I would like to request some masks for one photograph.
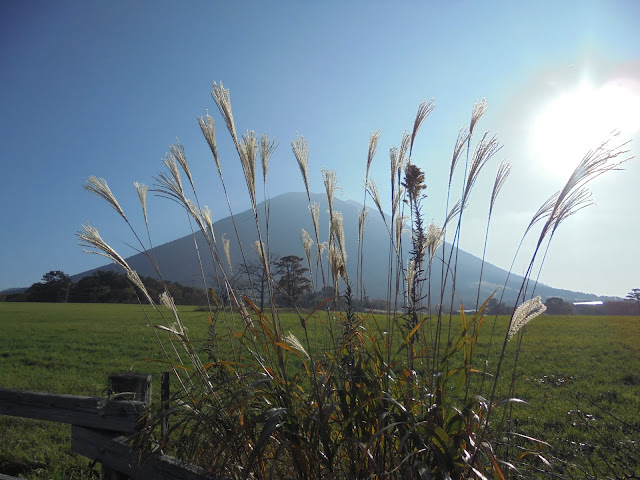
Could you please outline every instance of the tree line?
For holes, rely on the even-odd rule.
[[[275,289],[272,293],[277,307],[294,307],[313,308],[336,296],[332,288],[314,291],[308,274],[309,269],[303,266],[303,258],[293,255],[271,258],[269,270],[265,271],[262,263],[258,261],[241,264],[230,280],[234,290],[248,296],[262,310],[271,305],[271,297],[267,282],[272,280]],[[139,303],[139,292],[124,274],[113,271],[105,271],[99,270],[74,282],[71,277],[61,270],[46,272],[40,281],[33,284],[23,292],[0,296],[0,301],[80,303]],[[202,306],[207,305],[207,293],[205,289],[169,281],[162,282],[151,277],[141,277],[151,297],[156,301],[166,288],[176,304]],[[353,305],[356,309],[386,308],[386,301],[366,300]],[[214,288],[215,295],[222,300],[228,300],[225,289]]]
[[[230,280],[236,290],[248,296],[261,311],[271,305],[267,282],[273,275],[275,288],[274,296],[278,307],[293,307],[314,308],[331,299],[340,303],[340,298],[336,299],[334,289],[329,287],[314,291],[302,258],[294,255],[271,258],[269,272],[266,272],[261,262],[242,263]],[[44,273],[41,281],[33,284],[22,293],[0,294],[0,301],[88,303],[139,303],[139,293],[124,274],[113,271],[98,271],[75,282],[64,271],[57,270]],[[575,305],[557,297],[549,297],[545,301],[547,315],[640,315],[640,289],[632,289],[623,301],[611,301],[598,305]],[[205,289],[169,281],[162,282],[151,277],[141,277],[152,298],[157,299],[167,289],[177,305],[207,305],[207,293]],[[352,309],[366,311],[370,309],[387,310],[387,301],[366,299],[352,299]],[[513,307],[492,298],[485,308],[485,314],[511,314]],[[213,289],[219,298],[226,299],[225,291]]]

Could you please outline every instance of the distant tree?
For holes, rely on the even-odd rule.
[[[239,265],[237,284],[241,290],[245,291],[254,301],[258,301],[260,310],[263,311],[268,298],[268,286],[269,276],[261,261],[257,260],[253,260]],[[270,270],[272,274],[279,271],[278,263],[280,258],[276,256],[271,258]]]
[[[639,305],[640,305],[640,289],[636,288],[633,288],[626,296],[626,300],[634,302]]]
[[[311,290],[311,281],[305,276],[309,269],[302,266],[303,258],[294,255],[290,255],[282,258],[275,263],[276,272],[280,277],[277,284],[279,288],[280,295],[289,306],[299,302],[303,295]]]
[[[0,302],[4,302],[6,300],[6,296],[5,294],[0,292]]]
[[[569,315],[574,313],[573,304],[566,302],[561,298],[557,297],[548,297],[544,303],[547,308],[546,313],[550,315]]]
[[[503,315],[511,313],[512,307],[508,306],[503,303],[498,301],[495,297],[492,297],[486,305],[484,313],[488,315]]]
[[[54,271],[50,271],[44,274],[41,282],[34,283],[27,289],[26,293],[28,301],[39,302],[67,302],[69,299],[73,282],[69,276],[62,271],[58,270]]]

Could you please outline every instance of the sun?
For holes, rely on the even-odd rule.
[[[566,178],[589,150],[595,148],[615,130],[619,131],[628,139],[640,129],[640,90],[635,83],[610,82],[598,87],[584,83],[558,96],[542,107],[534,121],[532,139],[534,156],[537,163],[548,173]]]

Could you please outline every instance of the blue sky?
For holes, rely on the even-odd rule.
[[[91,2],[7,1],[0,4],[0,84],[3,89],[0,123],[3,150],[0,202],[4,226],[0,235],[0,289],[30,285],[51,269],[74,274],[101,265],[100,258],[82,253],[73,234],[88,222],[99,229],[104,239],[125,256],[133,253],[131,233],[108,205],[82,189],[88,175],[103,177],[137,226],[143,226],[133,181],[152,184],[168,148],[178,138],[184,146],[202,196],[218,218],[228,215],[211,155],[196,122],[208,110],[216,118],[219,149],[234,211],[244,211],[249,205],[239,163],[210,94],[213,80],[230,89],[237,131],[248,129],[275,137],[279,144],[269,169],[268,190],[271,196],[304,189],[290,145],[298,132],[306,137],[310,150],[311,190],[323,191],[320,168],[336,169],[343,199],[361,200],[369,133],[379,129],[382,135],[372,169],[383,197],[388,196],[389,147],[399,144],[404,129],[411,129],[419,102],[435,98],[436,108],[423,125],[412,160],[425,170],[429,197],[425,205],[427,218],[442,223],[450,156],[459,128],[467,124],[474,102],[486,97],[489,107],[478,128],[496,134],[504,146],[479,180],[463,225],[461,248],[481,256],[488,198],[499,159],[512,161],[512,174],[497,202],[487,260],[508,269],[522,232],[539,205],[563,184],[534,135],[534,125],[544,109],[583,84],[598,92],[608,85],[622,85],[627,93],[612,115],[623,119],[633,154],[638,152],[637,102],[640,97],[640,4],[634,1],[518,2],[199,2],[140,1]],[[622,170],[597,179],[592,188],[598,204],[575,215],[562,226],[550,250],[541,280],[552,286],[593,293],[623,296],[638,284],[640,257],[637,252],[640,167],[636,158]],[[149,198],[149,213],[155,245],[172,240],[190,231],[182,211],[163,199]],[[558,162],[578,163],[581,153]],[[600,138],[581,138],[579,142],[597,143]],[[515,272],[522,273],[526,251]],[[600,115],[587,109],[586,117]]]

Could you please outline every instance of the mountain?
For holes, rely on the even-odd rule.
[[[306,193],[286,193],[267,201],[269,216],[269,245],[271,253],[282,257],[294,254],[306,259],[300,237],[302,227],[314,238],[313,227]],[[389,234],[384,221],[375,207],[371,207],[365,228],[363,246],[364,255],[363,274],[366,295],[370,298],[387,298],[389,254]],[[184,285],[201,284],[201,274],[193,236],[189,235],[156,247],[154,253],[164,278]],[[461,250],[458,254],[457,283],[454,303],[475,306],[481,262],[479,258]],[[353,201],[342,201],[336,197],[333,209],[343,214],[346,244],[348,273],[355,286],[358,245],[358,212],[362,205]],[[253,247],[257,234],[252,209],[234,216],[245,257],[249,262],[258,259]],[[237,239],[231,216],[217,221],[213,226],[219,246],[223,235],[230,240],[230,251],[233,273],[237,273],[243,260],[240,245]],[[507,272],[485,261],[480,298],[485,298],[497,290],[499,295],[507,277]],[[545,298],[553,296],[560,297],[567,301],[598,300],[596,295],[557,289],[539,283],[535,292]],[[328,203],[324,194],[312,194],[312,201],[320,204],[320,230],[321,242],[328,239]],[[446,244],[439,250],[433,263],[432,284],[432,297],[436,298],[440,288],[441,262],[443,251],[448,259],[451,245]],[[155,272],[145,254],[138,254],[126,259],[130,266],[142,276],[155,276]],[[196,233],[195,238],[199,246],[207,278],[213,278],[214,272],[202,233]],[[515,275],[511,275],[505,292],[504,303],[513,304],[523,279]],[[116,266],[111,264],[72,276],[75,281],[98,270],[117,270]],[[404,233],[402,242],[404,263],[409,258],[410,234]],[[266,232],[264,203],[259,203],[258,209],[262,232]],[[451,297],[450,290],[445,297],[448,303]]]

